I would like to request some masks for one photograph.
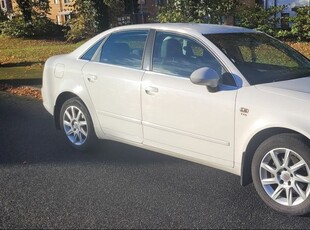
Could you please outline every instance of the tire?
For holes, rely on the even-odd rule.
[[[287,133],[273,136],[264,141],[257,149],[253,158],[251,170],[252,170],[253,183],[259,195],[266,204],[275,210],[290,215],[304,215],[310,211],[310,172],[309,168],[310,164],[310,149],[307,143],[308,140],[300,135]]]
[[[92,120],[89,113],[87,109],[80,99],[75,97],[66,101],[62,106],[60,113],[60,125],[63,133],[67,140],[74,149],[81,151],[89,150],[93,148],[96,143],[97,138],[94,131]]]

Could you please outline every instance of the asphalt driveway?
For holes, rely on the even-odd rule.
[[[257,195],[253,186],[241,187],[239,181],[239,177],[207,167],[129,146],[108,141],[103,141],[93,152],[83,153],[78,153],[74,151],[67,145],[59,132],[54,129],[52,117],[44,110],[41,101],[14,96],[4,92],[0,92],[0,228],[187,228],[299,228],[310,228],[310,217],[290,217],[277,213],[266,207]]]

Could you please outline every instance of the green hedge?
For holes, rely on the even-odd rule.
[[[31,22],[25,23],[22,17],[20,16],[16,17],[11,20],[6,21],[2,23],[2,34],[7,35],[13,37],[39,38],[56,37],[63,37],[64,35],[63,31],[63,27],[55,24],[51,20],[46,17],[37,17],[33,18]]]

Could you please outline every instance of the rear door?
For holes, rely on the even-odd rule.
[[[143,138],[141,110],[141,82],[144,72],[142,69],[142,59],[146,40],[149,32],[145,30],[137,30],[133,31],[119,32],[111,34],[102,47],[96,58],[85,65],[83,69],[83,73],[86,85],[104,133],[110,135],[135,142],[142,143]]]

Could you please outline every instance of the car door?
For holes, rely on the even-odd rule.
[[[234,125],[235,103],[237,88],[232,77],[218,60],[200,43],[194,39],[186,36],[165,32],[158,32],[156,33],[152,64],[152,70],[145,73],[142,82],[142,106],[144,138],[144,144],[178,153],[182,155],[186,158],[232,167],[233,163],[234,135]],[[190,74],[195,70],[202,67],[207,67],[215,69],[218,74],[223,76],[227,85],[222,84],[219,91],[215,92],[209,92],[205,86],[197,85],[193,84],[190,80]]]
[[[84,80],[93,103],[99,120],[104,133],[119,138],[141,143],[143,138],[141,115],[141,102],[140,98],[141,82],[144,72],[142,69],[142,58],[147,37],[149,31],[141,30],[133,31],[118,32],[111,34],[98,51],[94,58],[84,66],[83,71]]]

